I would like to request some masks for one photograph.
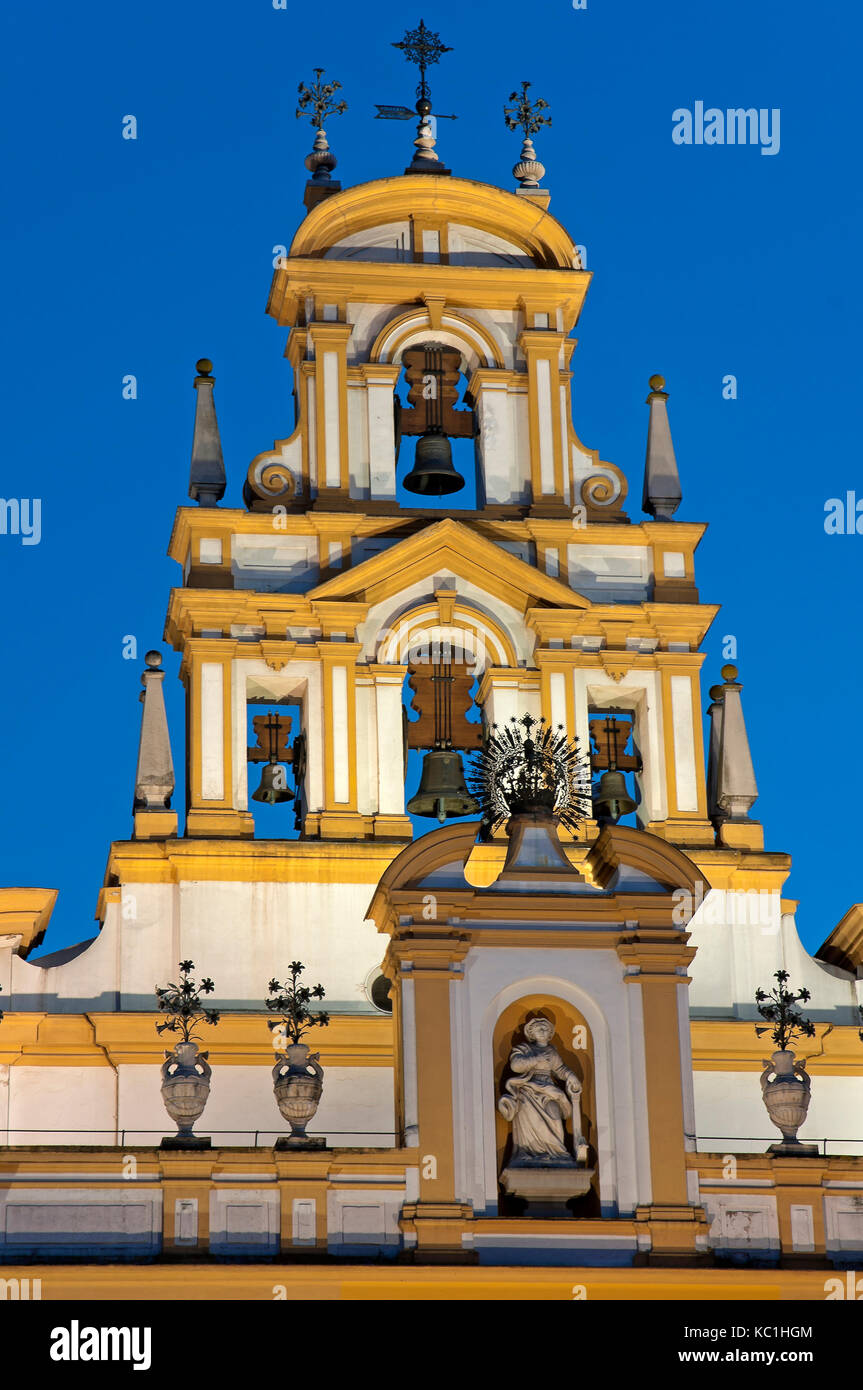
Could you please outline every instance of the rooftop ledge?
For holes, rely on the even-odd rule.
[[[0,937],[18,937],[15,949],[24,958],[41,943],[58,896],[58,890],[32,887],[0,887]]]

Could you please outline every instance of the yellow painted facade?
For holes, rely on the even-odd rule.
[[[768,1127],[757,1084],[769,1043],[756,1035],[752,985],[786,962],[824,985],[813,1037],[799,1045],[828,1127],[861,1097],[863,1054],[854,1017],[863,952],[863,908],[853,906],[813,961],[800,947],[785,891],[791,857],[769,848],[754,816],[718,816],[702,722],[701,647],[719,608],[699,598],[694,562],[705,524],[629,517],[627,479],[579,439],[572,421],[572,336],[590,284],[574,243],[543,203],[467,180],[416,175],[377,181],[318,198],[274,272],[267,312],[287,331],[297,427],[250,462],[240,507],[180,506],[168,548],[183,574],[169,601],[164,638],[177,654],[187,702],[186,813],[136,804],[132,837],[112,843],[95,911],[101,935],[76,957],[26,961],[48,926],[55,890],[0,888],[4,962],[0,1051],[9,1143],[0,1150],[0,1202],[13,1217],[3,1272],[41,1271],[47,1298],[281,1297],[332,1299],[567,1299],[578,1285],[590,1299],[822,1299],[827,1278],[863,1254],[863,1150],[788,1154],[698,1147],[705,1124]],[[401,695],[413,653],[451,643],[462,647],[477,679],[474,697],[488,724],[528,712],[588,744],[588,721],[606,713],[630,716],[639,766],[637,826],[600,825],[592,815],[562,840],[564,863],[520,863],[504,830],[478,842],[475,820],[417,833],[408,812]],[[184,1150],[124,1144],[157,1092],[166,1039],[157,1033],[151,980],[193,952],[204,972],[216,955],[222,1020],[205,1037],[220,1114],[256,1136],[274,1053],[260,992],[295,957],[340,978],[330,1024],[306,1037],[325,1070],[326,1148],[285,1150],[263,1143]],[[580,1080],[590,1191],[555,1216],[517,1208],[500,1187],[510,1133],[497,1104],[515,1038],[544,1009],[555,1028],[555,1049]],[[454,347],[476,430],[477,505],[443,514],[397,497],[395,392],[406,349],[429,343]],[[306,761],[296,789],[300,838],[261,837],[249,802],[248,708],[298,707]],[[74,1265],[60,1263],[44,1192],[69,1224]],[[15,1143],[60,1111],[69,1137],[58,1144]],[[369,981],[380,970],[390,983],[391,1015],[374,1005]],[[77,1111],[104,1139],[75,1144]],[[733,916],[742,901],[767,904],[763,921]],[[123,1246],[129,1192],[142,1225]]]

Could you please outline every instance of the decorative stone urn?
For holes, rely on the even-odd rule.
[[[538,188],[540,181],[546,172],[545,167],[541,162],[537,160],[534,146],[530,137],[526,137],[523,143],[520,158],[511,171],[522,187],[530,190]]]
[[[207,1062],[208,1052],[200,1053],[197,1042],[183,1041],[176,1044],[173,1051],[165,1051],[165,1060],[161,1068],[162,1078],[161,1094],[167,1111],[178,1127],[178,1134],[170,1143],[193,1141],[196,1145],[209,1144],[209,1140],[196,1139],[193,1133],[193,1126],[204,1110],[210,1091],[211,1068]]]
[[[319,1064],[319,1053],[310,1053],[308,1045],[300,1043],[286,1045],[284,1052],[276,1052],[277,1062],[273,1069],[274,1093],[281,1115],[292,1126],[290,1135],[278,1141],[277,1148],[322,1148],[326,1145],[324,1137],[314,1138],[306,1135],[306,1126],[316,1113],[323,1088],[323,1069]]]
[[[764,1102],[771,1122],[779,1128],[783,1137],[782,1143],[771,1146],[769,1151],[781,1153],[817,1153],[817,1146],[801,1144],[796,1133],[805,1120],[809,1107],[811,1082],[804,1060],[798,1062],[792,1050],[783,1049],[773,1052],[771,1061],[764,1060],[764,1070],[760,1078]]]

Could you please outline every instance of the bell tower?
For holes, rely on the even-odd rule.
[[[363,1017],[406,1008],[401,976],[382,964],[382,942],[366,907],[391,862],[425,834],[460,820],[475,838],[480,814],[469,766],[491,730],[527,716],[577,742],[586,763],[583,816],[558,831],[571,863],[581,865],[609,826],[644,832],[693,857],[705,852],[704,893],[716,843],[747,854],[762,846],[748,788],[739,688],[729,681],[712,707],[710,782],[702,740],[700,646],[718,608],[700,602],[693,564],[705,526],[679,518],[682,493],[663,377],[649,379],[642,515],[633,515],[626,475],[581,441],[573,417],[572,381],[577,327],[591,280],[571,234],[554,218],[533,143],[545,109],[523,88],[506,111],[524,138],[512,191],[455,176],[436,155],[427,86],[418,96],[416,153],[404,173],[342,188],[322,120],[338,108],[338,91],[318,73],[308,103],[317,124],[302,221],[272,277],[266,311],[284,337],[293,390],[293,428],[247,463],[240,506],[224,504],[240,480],[222,458],[213,363],[198,362],[189,505],[178,511],[169,550],[184,575],[170,599],[165,635],[180,655],[187,702],[186,808],[170,873],[212,876],[195,911],[219,915],[234,894],[260,919],[238,997],[256,997],[255,979],[270,977],[279,923],[290,923],[291,951],[325,982],[333,1010]],[[470,875],[487,886],[501,869],[505,832],[487,828],[471,859]],[[158,840],[172,825],[161,808],[136,819],[136,838]],[[152,874],[133,854],[118,872]]]
[[[293,733],[304,740],[296,800],[303,840],[411,838],[402,711],[404,684],[418,649],[430,661],[462,661],[475,674],[474,718],[492,722],[526,711],[561,725],[588,746],[593,724],[611,711],[625,720],[636,756],[620,805],[637,803],[637,823],[682,845],[712,844],[703,765],[697,649],[717,609],[698,602],[693,554],[705,528],[671,518],[677,476],[662,378],[651,379],[645,521],[627,515],[624,473],[581,443],[572,420],[571,365],[576,327],[590,281],[569,234],[536,199],[452,176],[412,172],[339,191],[322,184],[270,286],[268,313],[287,333],[286,354],[294,380],[295,427],[248,465],[242,511],[221,505],[224,476],[209,362],[199,364],[191,496],[198,505],[179,511],[170,548],[186,579],[173,593],[166,632],[182,657],[189,708],[187,836],[246,837],[255,833],[249,809],[247,703],[294,706]],[[468,470],[476,471],[476,505],[459,507]],[[605,767],[622,782],[626,760]]]

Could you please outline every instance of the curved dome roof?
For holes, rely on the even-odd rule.
[[[388,262],[411,260],[410,221],[429,227],[447,226],[447,263],[494,268],[509,267],[581,270],[577,248],[561,224],[533,201],[488,184],[448,176],[404,175],[366,182],[320,200],[300,225],[289,252],[290,257]]]

